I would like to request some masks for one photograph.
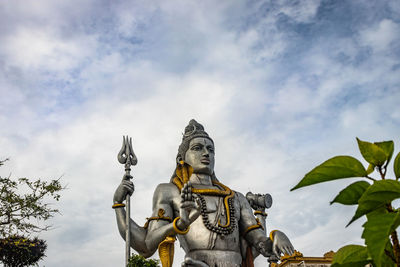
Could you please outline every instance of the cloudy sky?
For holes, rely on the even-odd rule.
[[[359,157],[355,136],[368,141],[395,140],[395,154],[400,150],[400,1],[271,1],[186,1],[180,0],[156,1],[111,1],[107,0],[49,1],[3,0],[0,4],[0,158],[11,158],[0,170],[0,176],[40,178],[48,180],[61,177],[68,188],[57,205],[63,213],[51,220],[54,230],[39,235],[48,241],[47,257],[40,266],[124,266],[124,243],[118,233],[113,211],[111,207],[113,194],[123,174],[123,167],[116,159],[124,134],[132,135],[134,149],[139,161],[133,172],[136,189],[133,198],[132,217],[141,225],[151,213],[151,196],[156,185],[168,181],[175,165],[175,157],[183,129],[192,117],[203,124],[216,143],[216,174],[223,183],[240,192],[270,193],[275,201],[267,218],[268,230],[280,229],[290,237],[296,249],[308,256],[321,256],[326,252],[351,243],[361,244],[361,220],[345,228],[356,208],[328,204],[350,180],[328,183],[288,192],[313,167],[331,157],[342,154]],[[177,252],[174,266],[179,266],[184,254]],[[266,259],[257,259],[256,266],[266,266]]]

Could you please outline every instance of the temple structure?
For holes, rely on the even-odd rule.
[[[286,255],[282,257],[281,258],[281,263],[279,264],[273,263],[272,262],[271,267],[330,267],[331,265],[332,260],[335,253],[332,251],[325,253],[323,257],[304,257],[302,253],[295,251],[295,252],[292,256]]]

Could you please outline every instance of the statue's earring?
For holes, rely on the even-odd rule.
[[[180,155],[178,155],[176,159],[176,162],[179,164],[183,164],[180,162],[183,162],[182,156]]]

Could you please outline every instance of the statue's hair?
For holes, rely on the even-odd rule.
[[[183,135],[181,144],[179,145],[178,152],[176,158],[176,163],[178,163],[183,160],[184,162],[185,160],[185,155],[187,151],[189,148],[190,141],[195,138],[200,137],[206,138],[208,139],[214,144],[213,140],[210,138],[207,132],[205,132],[203,125],[202,125],[195,120],[193,118],[185,128]],[[216,179],[214,172],[212,175],[212,179]],[[175,170],[172,177],[173,179],[176,175]]]

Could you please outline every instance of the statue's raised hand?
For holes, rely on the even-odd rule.
[[[289,239],[283,232],[276,230],[273,234],[273,245],[272,249],[274,254],[279,258],[280,258],[280,255],[283,254],[292,255],[294,252],[294,248]]]
[[[199,217],[200,213],[200,206],[198,202],[198,200],[192,192],[192,189],[191,182],[187,182],[182,189],[181,194],[181,201],[179,209],[180,215],[180,220],[178,220],[177,225],[180,229],[185,229],[195,220]]]
[[[131,181],[132,176],[128,174],[125,174],[120,184],[116,190],[113,198],[114,203],[121,203],[125,200],[127,195],[132,195],[134,191],[134,185]]]

